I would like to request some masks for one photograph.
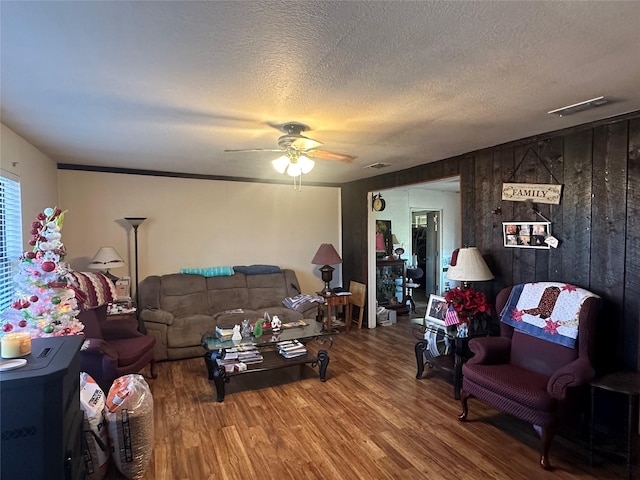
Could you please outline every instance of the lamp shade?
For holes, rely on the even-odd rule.
[[[400,243],[397,238],[395,234],[392,234],[392,244],[395,245]]]
[[[100,247],[89,264],[87,268],[99,270],[108,270],[125,266],[125,263],[117,251],[112,247]]]
[[[447,271],[446,278],[450,280],[466,282],[485,281],[495,278],[480,253],[476,247],[467,247],[458,249],[457,256],[455,251],[454,253],[451,264]]]
[[[322,243],[319,248],[312,260],[311,263],[315,265],[331,265],[343,263],[341,258],[335,249],[332,244]]]

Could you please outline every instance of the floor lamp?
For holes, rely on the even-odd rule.
[[[133,227],[134,233],[134,243],[135,265],[135,293],[136,309],[139,309],[139,299],[138,287],[139,283],[138,272],[138,228],[146,219],[146,217],[125,217],[125,220]],[[143,326],[139,324],[139,329]]]

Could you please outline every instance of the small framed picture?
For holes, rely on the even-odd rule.
[[[550,234],[550,224],[547,222],[503,222],[503,238],[505,247],[522,248],[550,249],[550,245],[544,241]]]
[[[444,297],[436,295],[431,294],[428,303],[425,315],[425,319],[431,321],[444,325],[444,321],[447,310],[447,303]]]

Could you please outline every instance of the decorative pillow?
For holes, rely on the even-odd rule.
[[[246,275],[258,275],[265,274],[282,273],[280,267],[273,265],[267,265],[255,264],[257,265],[245,266],[234,266],[233,270],[238,273],[242,273]]]
[[[80,307],[83,309],[88,309],[103,305],[112,302],[117,299],[117,294],[115,286],[111,280],[102,273],[98,272],[70,272],[75,287],[84,294],[85,300]]]
[[[196,274],[201,275],[206,277],[225,276],[230,276],[234,274],[233,268],[229,266],[217,266],[219,267],[197,268],[186,268],[180,269],[180,274]]]

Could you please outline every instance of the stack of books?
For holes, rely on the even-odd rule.
[[[285,341],[277,343],[278,350],[281,355],[286,358],[293,358],[307,354],[307,350],[304,344],[301,343],[297,340],[290,341]]]
[[[233,349],[228,349],[227,352],[231,350],[236,352],[238,360],[245,364],[252,364],[259,363],[263,361],[263,356],[259,352],[255,345],[247,345],[241,346]]]
[[[224,357],[215,359],[219,365],[223,365],[227,373],[242,371],[247,370],[247,365],[263,362],[263,358],[255,346],[242,346],[242,347],[226,349],[224,355]]]
[[[216,334],[218,338],[222,341],[231,340],[233,335],[233,328],[225,328],[217,326],[216,327]]]

